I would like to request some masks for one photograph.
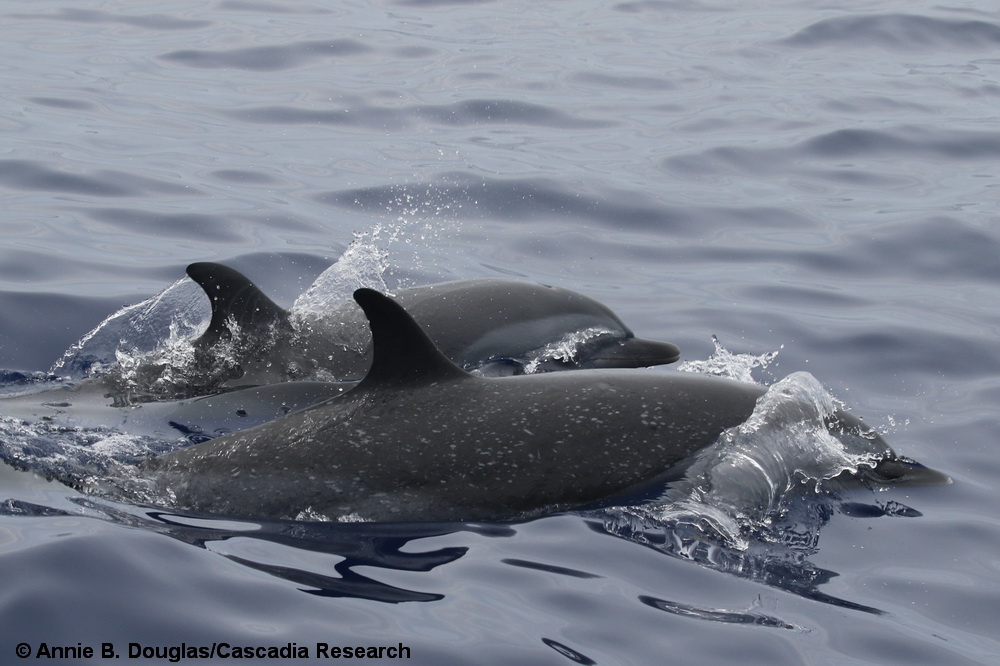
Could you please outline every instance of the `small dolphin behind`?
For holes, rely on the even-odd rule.
[[[373,340],[373,360],[367,375],[353,391],[256,427],[155,458],[142,466],[160,497],[172,497],[180,508],[220,514],[282,518],[306,515],[353,516],[382,521],[463,520],[506,519],[590,504],[657,478],[715,442],[721,433],[748,420],[765,389],[759,386],[688,373],[600,370],[490,378],[472,376],[446,357],[402,306],[372,289],[358,289],[354,296],[369,321]],[[882,461],[867,471],[877,483],[942,483],[946,477],[896,455],[875,433],[851,415],[836,411],[829,423],[830,432],[870,451]]]
[[[111,371],[112,392],[124,403],[191,397],[239,387],[299,380],[326,381],[360,381],[371,362],[371,344],[364,315],[353,302],[307,318],[282,309],[240,272],[218,263],[191,263],[186,272],[204,291],[211,303],[211,319],[207,329],[190,343],[190,355],[156,351]],[[461,367],[494,376],[582,368],[607,367],[634,368],[673,363],[680,357],[679,349],[671,343],[639,339],[607,306],[571,290],[508,279],[471,279],[404,289],[396,296],[425,329],[442,352]]]
[[[423,328],[442,353],[464,369],[478,369],[490,364],[507,365],[528,362],[531,353],[562,342],[570,349],[532,366],[531,371],[603,367],[644,367],[675,362],[681,352],[671,343],[639,339],[608,307],[586,296],[567,289],[507,279],[473,279],[402,289],[395,297]],[[259,355],[262,365],[272,368],[296,367],[300,373],[322,367],[339,380],[360,379],[372,361],[364,314],[351,302],[328,313],[320,321],[312,320],[295,326],[289,313],[278,306],[240,272],[220,264],[201,262],[188,266],[187,274],[202,287],[212,302],[212,318],[208,328],[195,342],[196,348],[207,351],[220,341],[237,339],[244,358],[242,366],[251,379],[262,370],[247,361]]]

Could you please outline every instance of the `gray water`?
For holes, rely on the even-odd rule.
[[[198,519],[94,500],[26,472],[0,469],[1,655],[21,644],[114,645],[128,662],[127,645],[288,645],[410,645],[413,663],[995,663],[1000,592],[1000,525],[997,520],[1000,279],[997,184],[1000,16],[989,2],[705,2],[229,2],[206,3],[2,3],[0,212],[0,369],[43,371],[116,309],[152,296],[179,279],[190,261],[223,261],[246,273],[287,306],[358,238],[384,253],[389,288],[460,278],[510,276],[572,288],[606,303],[641,336],[674,341],[689,362],[715,354],[713,334],[727,350],[753,357],[779,352],[758,379],[770,383],[806,370],[903,453],[952,476],[953,486],[849,494],[792,503],[778,533],[765,532],[743,549],[714,547],[687,534],[574,512],[511,525],[389,525],[245,522]]]

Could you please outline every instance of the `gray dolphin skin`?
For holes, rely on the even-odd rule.
[[[417,323],[398,303],[374,290],[359,289],[354,296],[370,322],[374,355],[370,370],[356,389],[268,423],[148,460],[142,467],[156,488],[174,497],[178,507],[215,514],[285,518],[311,512],[333,517],[355,514],[365,519],[383,521],[485,520],[523,518],[541,511],[580,507],[652,480],[714,443],[722,432],[747,420],[764,388],[719,378],[683,373],[601,369],[492,378],[472,376],[443,355]],[[854,417],[838,412],[828,425],[834,435],[862,442],[884,459],[869,473],[878,483],[927,484],[946,482],[947,477],[896,455],[875,433]]]
[[[474,279],[403,289],[396,296],[446,356],[465,369],[483,369],[494,374],[516,374],[532,353],[576,335],[572,342],[573,354],[532,367],[532,371],[606,367],[636,368],[671,363],[679,359],[679,349],[671,343],[639,339],[607,306],[571,290],[506,279]],[[234,343],[239,359],[226,385],[261,384],[300,378],[316,378],[317,371],[339,380],[361,379],[372,361],[364,314],[351,302],[294,331],[288,315],[241,273],[220,264],[204,262],[190,265],[186,273],[202,287],[213,303],[210,327],[194,343],[205,359],[202,365],[212,365],[215,354],[212,348],[221,341]]]

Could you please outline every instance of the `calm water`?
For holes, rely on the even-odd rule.
[[[5,659],[19,642],[73,645],[211,645],[387,645],[406,644],[420,664],[881,663],[996,663],[1000,588],[998,401],[1000,397],[1000,215],[997,158],[1000,153],[1000,17],[992,3],[758,1],[521,3],[432,0],[388,2],[0,3],[3,149],[0,153],[0,368],[41,372],[118,307],[143,300],[178,280],[190,261],[223,261],[245,272],[287,306],[360,235],[385,258],[388,286],[501,275],[567,286],[607,303],[641,336],[677,342],[687,361],[712,357],[714,334],[728,351],[755,356],[779,352],[759,378],[769,383],[805,370],[882,431],[897,450],[952,476],[953,486],[847,495],[794,503],[779,535],[730,550],[670,530],[646,534],[590,514],[559,515],[513,525],[389,525],[238,522],[189,518],[92,500],[25,472],[0,468],[0,615]]]

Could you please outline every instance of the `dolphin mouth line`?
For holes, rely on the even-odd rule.
[[[627,361],[614,357],[597,357],[590,362],[590,366],[596,369],[635,368],[654,367],[654,366],[671,364],[679,360],[680,354],[668,357],[661,356],[639,357],[632,357]]]

